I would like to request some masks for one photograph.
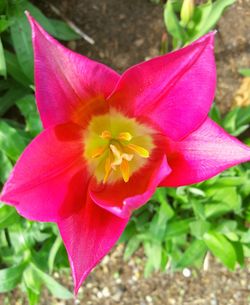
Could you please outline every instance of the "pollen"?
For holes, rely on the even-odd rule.
[[[150,128],[138,122],[134,119],[129,118],[111,109],[110,113],[93,117],[84,136],[84,157],[87,162],[89,170],[99,183],[114,183],[118,181],[122,181],[126,183],[130,180],[131,176],[146,165],[154,147],[153,140],[154,131]]]

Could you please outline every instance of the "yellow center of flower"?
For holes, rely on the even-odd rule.
[[[108,114],[96,116],[91,119],[84,136],[84,156],[86,160],[90,171],[96,178],[98,182],[111,183],[121,180],[128,182],[131,176],[137,171],[145,165],[154,147],[152,138],[153,130],[145,125],[138,122],[134,119],[128,118],[114,110],[111,110]]]

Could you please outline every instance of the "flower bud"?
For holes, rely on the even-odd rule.
[[[194,9],[194,0],[183,0],[183,2],[180,15],[181,16],[181,20],[184,26],[188,24],[188,23],[191,19],[193,15]]]

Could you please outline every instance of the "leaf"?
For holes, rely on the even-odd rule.
[[[209,249],[214,255],[220,259],[223,264],[231,270],[234,270],[237,259],[236,253],[233,245],[232,244],[224,235],[214,231],[210,231],[210,232],[204,234],[204,241]]]
[[[36,106],[34,95],[26,95],[26,96],[22,98],[17,101],[17,105],[25,119],[26,123],[26,130],[30,133],[32,137],[34,137],[39,133],[42,131],[42,126]]]
[[[191,218],[189,219],[180,220],[172,221],[167,225],[166,232],[166,238],[171,238],[175,237],[179,235],[181,235],[188,232],[189,230],[189,226],[190,222],[194,219]]]
[[[49,19],[49,20],[53,27],[54,28],[54,32],[52,33],[51,34],[58,39],[68,41],[78,39],[81,37],[75,32],[64,22],[60,20],[53,19]]]
[[[182,46],[184,44],[186,35],[185,31],[180,24],[178,19],[174,11],[172,2],[170,1],[169,0],[165,6],[164,13],[164,20],[167,31],[176,39],[176,44],[175,42],[174,48],[178,48]]]
[[[25,5],[26,1],[14,1],[10,7],[9,12],[10,10],[10,17],[13,22],[10,27],[11,37],[14,48],[17,56],[18,61],[22,70],[28,79],[33,83],[33,52],[31,40],[31,31],[30,26],[26,17],[24,13],[25,9]]]
[[[154,195],[156,200],[160,202],[161,205],[160,212],[165,219],[166,216],[166,220],[170,220],[175,214],[174,210],[172,208],[169,203],[167,199],[167,195],[166,188],[158,188],[155,193]]]
[[[177,263],[176,267],[178,268],[182,268],[193,265],[195,262],[195,261],[204,256],[207,250],[207,247],[203,240],[194,240],[188,247],[186,251],[184,253],[181,259]]]
[[[244,76],[246,77],[250,77],[250,68],[241,68],[243,69],[239,69],[239,73]]]
[[[14,80],[15,80],[22,85],[26,87],[28,87],[31,83],[31,82],[26,76],[23,72],[15,55],[12,53],[6,50],[4,50],[5,58],[6,59],[7,71],[8,75],[12,76]]]
[[[147,262],[148,266],[145,270],[144,273],[146,277],[154,270],[159,270],[161,266],[162,254],[162,247],[161,243],[156,242],[150,243],[152,242],[144,242],[144,246],[145,252],[147,256],[148,260]]]
[[[11,170],[12,170],[12,165],[10,161],[4,152],[0,150],[0,182],[3,184],[7,179]]]
[[[16,102],[16,101],[22,97],[27,94],[27,91],[22,88],[24,87],[22,87],[17,84],[16,85],[12,84],[9,89],[5,94],[1,96],[0,111],[0,116],[3,116]]]
[[[20,216],[19,216],[14,208],[10,206],[5,205],[1,205],[0,208],[0,229],[6,228],[16,223],[20,220]]]
[[[192,222],[189,224],[191,233],[194,237],[198,239],[202,239],[204,234],[210,230],[211,224],[207,221],[202,220],[199,220]]]
[[[244,253],[242,244],[239,242],[233,242],[232,244],[234,247],[236,253],[237,259],[237,261],[241,267],[244,267]]]
[[[16,161],[28,143],[27,138],[24,138],[23,134],[21,132],[14,128],[9,125],[9,124],[2,120],[1,122],[0,120],[0,148],[11,160]]]
[[[52,273],[54,266],[55,259],[57,254],[59,250],[61,245],[62,245],[62,240],[60,236],[58,236],[54,242],[50,250],[49,255],[48,262],[49,272]]]
[[[128,242],[125,249],[124,254],[124,260],[127,261],[139,247],[141,242],[141,240],[137,238],[137,235],[134,235]]]
[[[217,23],[222,15],[225,9],[234,3],[235,3],[235,0],[218,0],[214,2],[210,1],[202,6],[200,6],[202,16],[200,21],[196,26],[194,30],[195,33],[190,41],[192,41],[204,35],[214,28]]]
[[[0,76],[3,76],[5,79],[7,75],[6,64],[5,58],[4,51],[1,39],[1,36],[0,39]]]
[[[35,265],[32,263],[31,262],[31,266],[33,269],[38,278],[45,284],[48,289],[52,294],[54,296],[61,299],[69,299],[73,298],[73,296],[71,292],[56,281],[50,276],[49,275],[45,273]]]
[[[0,16],[0,33],[4,32],[9,27],[11,23],[10,20],[7,19],[6,16]],[[1,3],[0,5],[1,7]]]
[[[221,124],[221,116],[219,108],[217,107],[215,103],[213,103],[209,113],[210,118],[214,121],[219,124]]]
[[[28,296],[29,301],[29,305],[37,305],[39,301],[40,296],[41,282],[40,280],[33,269],[31,267],[27,267],[23,274],[23,282],[25,286],[26,291]]]
[[[0,270],[0,292],[2,293],[10,291],[13,289],[20,283],[23,271],[25,267],[24,263],[16,266]]]

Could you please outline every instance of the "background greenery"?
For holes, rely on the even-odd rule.
[[[233,168],[208,181],[187,187],[158,189],[148,204],[135,212],[120,241],[126,243],[124,257],[126,261],[142,245],[147,258],[145,269],[145,277],[155,270],[178,270],[190,266],[201,267],[208,250],[232,271],[237,265],[244,266],[245,257],[250,257],[250,164],[245,164]],[[61,21],[46,18],[40,10],[27,0],[0,0],[0,134],[0,184],[5,182],[14,164],[26,146],[41,130],[41,125],[35,105],[33,77],[33,59],[30,28],[24,13],[27,9],[38,20],[47,31],[59,40],[73,40],[79,38],[68,25]],[[14,208],[0,203],[0,292],[7,292],[19,285],[26,292],[30,305],[38,304],[42,285],[46,286],[54,296],[64,299],[73,298],[72,294],[51,276],[55,270],[69,274],[69,266],[65,250],[55,224],[31,222],[18,215]],[[168,1],[164,8],[164,21],[170,38],[162,43],[162,52],[170,51],[189,43],[213,29],[226,7],[233,4],[233,0],[208,1],[195,6],[189,1]],[[250,122],[250,107],[233,109],[223,118],[215,105],[211,111],[210,116],[230,133],[250,143],[247,132]],[[249,75],[249,68],[241,71],[244,75]]]

